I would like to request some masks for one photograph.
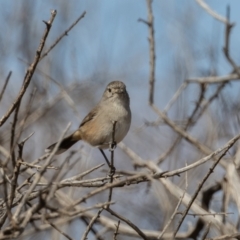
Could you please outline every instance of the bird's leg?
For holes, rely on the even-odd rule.
[[[108,165],[109,168],[111,168],[111,165],[106,155],[102,149],[100,147],[99,149],[103,156]]]
[[[108,166],[110,170],[110,174],[109,174],[111,178],[111,182],[113,181],[113,177],[115,173],[115,169],[116,170],[114,166],[114,151],[117,145],[116,141],[115,140],[115,133],[116,123],[118,122],[114,121],[113,122],[112,139],[110,143],[109,144],[109,150],[111,153],[111,163],[108,159],[106,155],[102,149],[100,147],[99,149],[108,165]]]
[[[114,166],[114,165],[111,164],[108,159],[106,155],[102,149],[100,147],[99,149],[103,156],[110,170],[110,175],[109,173],[110,177],[112,174],[112,177],[115,173],[115,169],[116,170]]]

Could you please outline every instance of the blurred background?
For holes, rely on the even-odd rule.
[[[123,142],[143,159],[156,161],[173,143],[177,135],[167,126],[158,121],[158,117],[148,105],[149,85],[149,53],[148,28],[146,24],[139,22],[139,18],[147,20],[147,8],[146,1],[133,0],[111,1],[74,0],[70,1],[58,0],[41,1],[21,0],[1,1],[0,2],[0,28],[2,33],[0,37],[0,90],[8,73],[12,70],[12,75],[0,105],[0,117],[7,111],[19,91],[28,65],[32,62],[45,26],[42,20],[48,20],[52,9],[57,9],[57,14],[45,46],[45,51],[85,10],[87,15],[58,44],[39,64],[22,102],[17,129],[21,130],[24,117],[28,114],[21,133],[20,140],[33,132],[35,133],[26,144],[24,150],[25,161],[30,161],[42,155],[45,148],[58,139],[68,123],[72,123],[70,132],[74,131],[85,116],[99,100],[107,84],[113,80],[120,80],[125,83],[131,99],[132,123],[130,131]],[[191,78],[221,75],[226,75],[233,71],[223,53],[225,26],[207,13],[193,0],[155,0],[152,5],[154,18],[155,41],[156,47],[155,103],[162,111],[184,80]],[[161,184],[156,182],[150,186],[144,183],[140,185],[114,190],[113,198],[118,203],[115,209],[126,216],[141,228],[152,230],[161,230],[175,207],[177,200],[171,197]],[[197,139],[214,151],[239,132],[240,83],[235,81],[223,86],[219,94],[196,122],[189,132]],[[240,2],[235,0],[207,0],[207,4],[220,15],[226,16],[226,7],[230,5],[231,13],[230,20],[235,23],[231,36],[230,53],[236,63],[240,64],[240,19],[239,14]],[[168,113],[168,117],[182,127],[194,108],[201,92],[201,87],[197,84],[189,84]],[[185,141],[183,139],[159,166],[164,170],[173,170],[194,162],[205,155]],[[80,142],[71,149],[79,151],[74,157],[80,160],[73,169],[68,170],[67,177],[88,169],[104,161],[98,150]],[[189,171],[188,193],[192,193],[209,168],[210,163]],[[134,171],[131,160],[120,148],[116,148],[115,165],[117,170]],[[75,239],[79,238],[86,227],[80,220],[74,220],[65,226],[65,230]],[[0,144],[9,149],[12,115],[0,130]],[[62,235],[53,230],[39,233],[25,237],[24,239],[46,239],[50,236],[54,239],[65,239]],[[206,187],[217,181],[221,181],[226,172],[219,166],[206,183]],[[212,209],[221,212],[222,193],[218,192],[212,200]],[[196,222],[196,218],[189,215],[182,226],[181,231],[185,231]],[[89,190],[88,189],[75,188],[65,191],[74,198]],[[219,84],[208,85],[204,98],[208,99],[218,89]],[[184,189],[185,183],[184,176],[171,178],[172,182]],[[89,200],[86,205],[106,200],[107,192]],[[66,159],[68,153],[58,156],[57,165]],[[231,222],[237,222],[238,216],[229,215]],[[107,231],[104,239],[111,239],[112,233]],[[119,235],[117,239],[133,239],[135,238]],[[236,209],[235,203],[231,203],[230,210]],[[95,239],[94,235],[90,233],[87,239]],[[236,146],[229,154],[233,156],[236,150]],[[92,175],[101,176],[105,173],[99,172]],[[47,176],[53,174],[48,171]]]

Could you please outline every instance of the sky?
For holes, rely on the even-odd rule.
[[[47,47],[84,11],[88,12],[85,17],[53,51],[45,62],[53,65],[52,73],[56,69],[55,77],[62,82],[91,80],[98,81],[105,74],[109,76],[108,82],[113,78],[120,78],[129,83],[130,88],[137,84],[139,89],[148,87],[149,56],[148,31],[146,24],[138,22],[138,18],[147,19],[146,1],[133,1],[110,1],[106,0],[100,1],[47,1],[31,1],[27,0],[13,1],[6,1],[0,0],[1,16],[0,27],[4,33],[0,37],[1,50],[0,48],[1,61],[0,73],[6,76],[9,70],[13,70],[12,82],[19,88],[22,80],[20,76],[24,73],[26,66],[19,58],[29,62],[33,59],[33,55],[44,27],[42,20],[48,20],[50,9],[56,9],[58,13],[49,37],[47,41]],[[159,0],[153,2],[156,49],[156,83],[159,88],[166,88],[164,83],[169,82],[169,88],[163,93],[170,95],[174,93],[177,87],[174,81],[168,79],[177,60],[186,68],[188,77],[199,76],[199,68],[207,71],[210,64],[207,56],[209,52],[208,48],[209,44],[214,45],[216,56],[215,67],[219,74],[227,74],[231,68],[223,56],[222,51],[224,36],[224,28],[223,24],[215,20],[201,8],[194,0],[176,0],[164,1]],[[227,5],[231,6],[231,20],[237,24],[232,31],[231,43],[231,52],[234,59],[240,60],[238,52],[234,51],[240,41],[240,18],[238,12],[240,5],[238,0],[224,1],[213,0],[207,2],[211,8],[221,15],[225,15]],[[25,47],[25,42],[30,48],[32,53],[27,56],[21,52],[21,48]],[[169,99],[164,95],[160,100],[164,106]],[[65,79],[60,79],[63,71]],[[182,76],[179,79],[180,83],[184,80]]]
[[[86,15],[74,28],[50,53],[37,67],[65,86],[73,82],[78,82],[87,87],[93,87],[94,93],[89,96],[92,100],[85,109],[79,105],[82,118],[96,104],[108,82],[118,79],[125,82],[131,99],[133,122],[127,142],[131,135],[139,134],[139,130],[145,120],[152,121],[156,120],[156,116],[148,105],[149,54],[148,29],[146,25],[138,21],[139,18],[147,19],[146,1],[134,0],[109,1],[75,0],[67,1],[61,0],[41,1],[21,0],[17,1],[11,0],[6,1],[0,0],[0,28],[3,34],[0,35],[0,69],[1,79],[5,79],[9,71],[13,70],[5,98],[0,107],[0,114],[4,113],[12,100],[18,93],[27,67],[26,63],[32,61],[45,27],[42,20],[49,20],[51,9],[57,9],[57,15],[46,43],[45,50],[49,47],[59,35],[63,32],[86,10]],[[159,108],[163,109],[184,80],[188,78],[199,76],[207,76],[213,73],[225,75],[232,71],[222,52],[222,48],[224,44],[224,25],[210,16],[194,0],[158,0],[154,0],[153,6],[156,52],[156,70],[155,103]],[[238,63],[240,62],[239,46],[240,38],[240,1],[234,0],[213,0],[205,2],[220,15],[225,16],[228,4],[231,10],[231,21],[235,23],[231,36],[231,45],[230,52],[234,60]],[[199,90],[196,85],[192,85],[184,92],[180,102],[183,106],[177,105],[172,108],[169,114],[171,118],[183,118],[193,109]],[[237,82],[226,87],[225,91],[237,102],[240,91],[240,86]],[[37,85],[39,91],[41,91],[47,79],[43,75],[36,73],[33,80]],[[142,153],[147,158],[151,157],[152,151],[146,151],[140,146],[147,144],[143,142],[137,143],[133,140],[133,144],[137,148],[143,149]],[[50,99],[59,89],[52,83],[51,90],[46,97]],[[72,129],[79,125],[79,118],[71,119],[73,123]],[[65,116],[65,125],[70,121]]]
[[[36,28],[33,36],[41,35],[41,31],[44,26],[41,21],[49,18],[49,13],[50,9],[55,9],[59,12],[54,23],[55,24],[49,37],[49,42],[64,29],[85,10],[87,12],[86,16],[72,31],[67,38],[63,40],[68,46],[69,52],[64,51],[67,49],[61,49],[61,43],[54,51],[62,51],[67,57],[72,52],[76,52],[76,64],[77,72],[82,78],[92,76],[93,72],[101,71],[102,65],[98,63],[102,60],[107,62],[106,71],[114,72],[119,72],[124,70],[130,72],[134,61],[139,57],[139,64],[146,66],[139,69],[137,74],[141,74],[148,71],[146,62],[148,61],[148,30],[146,26],[138,21],[139,18],[147,19],[146,1],[129,1],[125,0],[121,1],[68,1],[35,1],[33,5],[30,0],[18,1],[0,1],[1,9],[1,28],[5,34],[1,36],[1,42],[5,49],[3,55],[7,60],[6,65],[21,64],[17,58],[20,57],[13,51],[22,29],[27,26],[22,25],[24,19],[38,27],[38,32]],[[155,19],[155,31],[157,63],[158,67],[156,73],[157,77],[161,77],[165,66],[169,66],[174,52],[182,46],[181,41],[181,34],[186,34],[189,42],[200,48],[204,41],[213,41],[215,37],[219,39],[219,53],[223,44],[223,36],[224,26],[215,20],[202,9],[198,5],[195,1],[188,0],[176,1],[177,0],[163,1],[153,1],[153,11]],[[238,43],[239,37],[239,19],[238,11],[240,4],[238,0],[226,1],[206,1],[216,12],[224,16],[226,13],[226,5],[231,6],[231,20],[237,24],[232,33],[232,44],[233,48]],[[62,59],[64,64],[64,70],[68,71],[68,65],[74,64],[68,59]],[[182,29],[185,29],[187,23],[189,27],[188,31],[181,33]],[[234,58],[239,58],[237,53],[232,49]],[[15,26],[9,28],[7,24],[8,21]],[[221,72],[228,71],[220,68]],[[185,22],[185,26],[180,26]],[[195,31],[191,28],[196,28]]]
[[[151,142],[159,138],[159,133],[152,129],[142,131],[142,126],[145,121],[154,121],[158,118],[148,105],[149,54],[148,29],[146,25],[138,21],[139,18],[147,19],[147,12],[146,1],[135,0],[101,1],[84,0],[80,1],[75,0],[67,1],[61,0],[41,1],[21,0],[17,1],[11,0],[6,1],[0,0],[0,28],[4,34],[0,34],[0,70],[1,78],[5,79],[9,71],[13,71],[4,101],[0,104],[0,114],[3,114],[20,89],[27,65],[32,61],[45,27],[42,20],[49,20],[51,9],[57,9],[57,14],[46,43],[45,50],[49,47],[59,35],[63,32],[86,10],[86,15],[72,30],[50,53],[38,66],[39,69],[53,78],[64,86],[68,85],[72,82],[80,82],[84,88],[94,88],[90,94],[79,96],[85,104],[77,103],[81,118],[83,118],[99,99],[107,83],[117,79],[126,83],[131,100],[131,106],[133,119],[130,132],[126,138],[127,142],[145,158],[156,158],[166,147],[165,142],[171,141],[168,132],[161,131],[160,135],[164,138],[164,143],[159,147]],[[162,110],[185,79],[200,76],[207,76],[213,73],[225,75],[232,71],[222,52],[224,41],[224,25],[209,15],[194,0],[158,0],[154,0],[153,6],[156,52],[156,68],[155,103]],[[230,20],[235,23],[231,36],[231,45],[230,52],[234,60],[238,63],[240,62],[239,46],[240,38],[240,1],[234,0],[214,0],[205,2],[220,15],[225,16],[228,4],[231,10]],[[170,110],[169,115],[173,120],[184,119],[192,110],[199,92],[198,86],[192,84],[182,95],[178,103]],[[232,101],[237,103],[240,92],[240,84],[236,82],[226,87],[225,92],[230,96]],[[79,120],[72,112],[67,111],[67,105],[64,105],[63,118],[65,122],[61,124],[66,126],[71,115],[72,130],[78,128]],[[38,91],[44,91],[43,87],[48,79],[39,73],[34,73],[33,82],[38,87]],[[58,87],[51,83],[51,91],[47,93],[46,98],[49,99],[59,91]],[[36,154],[40,155],[46,146],[42,146]],[[221,106],[212,105],[221,112]],[[211,86],[208,94],[217,87]],[[140,141],[141,137],[145,137],[147,141]],[[146,145],[151,150],[145,151]]]
[[[146,119],[150,121],[156,120],[156,116],[148,106],[149,53],[148,34],[148,29],[146,25],[138,21],[139,18],[147,20],[147,13],[146,0],[103,0],[99,1],[87,0],[48,0],[43,1],[21,0],[0,0],[0,73],[1,79],[5,79],[9,71],[13,71],[7,91],[6,101],[1,102],[0,109],[1,115],[5,112],[14,96],[18,93],[27,67],[23,60],[28,63],[32,61],[45,27],[43,20],[49,20],[51,8],[58,11],[46,44],[45,50],[52,44],[59,35],[63,32],[86,10],[86,15],[74,28],[51,52],[37,67],[65,86],[73,82],[80,82],[84,86],[93,87],[94,91],[91,92],[92,101],[87,108],[79,107],[82,118],[88,112],[90,107],[94,106],[100,97],[107,83],[113,80],[118,79],[125,82],[130,96],[133,119],[131,130],[125,141],[145,159],[154,159],[166,149],[166,143],[158,146],[158,133],[155,129],[141,132],[141,126]],[[162,110],[183,81],[188,78],[200,76],[207,76],[213,73],[224,75],[232,71],[231,67],[224,57],[222,50],[224,43],[224,25],[205,12],[194,0],[153,0],[153,6],[156,52],[156,75],[155,98],[156,105]],[[229,4],[231,11],[231,21],[236,24],[232,31],[230,52],[235,61],[240,65],[240,17],[239,13],[240,5],[240,0],[206,0],[207,4],[215,11],[222,16],[226,16],[226,8]],[[170,112],[170,118],[180,118],[192,111],[198,90],[195,85],[189,87],[188,92],[183,94],[181,105],[176,105]],[[240,93],[240,86],[237,82],[228,86],[225,90],[235,101]],[[36,73],[32,79],[37,84],[40,92],[46,80],[43,75]],[[50,99],[58,90],[55,85],[51,85],[51,90],[46,97]],[[163,138],[167,142],[172,140],[166,132],[161,132]],[[72,120],[74,129],[80,123],[77,118]],[[65,115],[64,120],[64,128],[69,120]],[[40,154],[44,146],[35,153]],[[35,140],[40,133],[36,130]],[[4,82],[0,80],[0,88]],[[181,110],[178,106],[186,106]],[[43,134],[51,134],[46,131]]]

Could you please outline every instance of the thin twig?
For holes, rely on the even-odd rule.
[[[49,21],[48,22],[44,21],[45,25],[46,23],[46,28],[43,35],[42,40],[41,38],[39,46],[36,52],[35,58],[33,62],[29,67],[25,75],[24,79],[23,84],[20,91],[18,95],[14,101],[12,105],[9,109],[0,120],[0,126],[2,126],[6,121],[17,106],[21,100],[27,89],[34,73],[40,59],[41,53],[45,44],[47,37],[51,28],[53,22],[57,13],[57,11],[56,10],[52,10],[51,13],[51,17]]]
[[[199,185],[193,196],[188,205],[186,209],[183,214],[182,218],[181,218],[177,227],[175,231],[174,232],[174,237],[175,237],[186,216],[191,207],[191,206],[197,197],[204,184],[208,178],[213,172],[213,171],[220,161],[231,147],[233,146],[235,142],[232,142],[228,147],[221,155],[213,164],[211,168],[210,168],[208,172]]]
[[[49,225],[50,225],[55,229],[61,234],[67,238],[67,239],[72,240],[73,240],[70,236],[65,233],[59,228],[54,224],[49,221],[46,220]]]
[[[146,0],[148,8],[148,22],[149,36],[148,41],[149,39],[149,45],[150,49],[149,50],[150,63],[150,67],[149,86],[149,103],[151,106],[154,102],[154,94],[155,76],[155,62],[156,58],[155,53],[155,48],[154,29],[154,19],[152,11],[152,0]]]
[[[139,235],[141,237],[145,240],[147,240],[148,239],[144,233],[134,224],[129,220],[125,218],[109,208],[105,210],[107,211],[113,215],[114,216],[118,218],[122,221],[126,223],[136,231]]]
[[[206,162],[215,157],[222,152],[227,150],[228,148],[229,150],[229,146],[233,144],[240,139],[240,134],[231,139],[223,146],[219,148],[218,149],[207,156],[198,160],[191,164],[182,168],[177,169],[175,170],[162,172],[158,172],[154,173],[151,177],[156,179],[159,178],[164,178],[173,176],[178,175],[189,170],[198,166]],[[132,150],[122,143],[119,144],[119,145],[123,151],[127,153],[132,160],[134,160],[134,163],[135,165],[147,167],[152,170],[155,171],[155,170],[150,167],[147,162],[142,159]]]
[[[18,130],[18,132],[15,142],[18,142],[24,129],[25,124],[27,120],[31,113],[31,109],[33,104],[35,95],[37,90],[38,89],[34,88],[30,95],[28,103],[26,107],[25,108],[26,110],[24,116],[21,120],[21,122],[17,125],[19,125],[19,129],[15,128],[17,129],[16,134]]]
[[[66,187],[79,187],[98,188],[103,186],[107,184],[110,179],[110,176],[105,176],[107,177],[103,177],[91,179],[82,180],[78,181],[78,180],[73,181],[61,182],[52,182],[51,184],[57,185],[57,189],[60,189]],[[41,182],[36,185],[38,186],[43,186],[45,187],[49,185],[49,183],[43,183]],[[122,177],[122,175],[114,175],[114,179],[117,179]]]
[[[12,205],[14,197],[15,190],[17,187],[17,182],[19,174],[21,164],[20,161],[22,161],[22,157],[23,149],[25,142],[34,134],[32,133],[27,137],[22,141],[22,142],[18,144],[19,149],[19,153],[18,160],[14,168],[13,175],[13,177],[11,181],[11,188],[9,202],[10,210],[12,207]]]
[[[209,232],[211,224],[211,222],[209,222],[204,233],[203,232],[202,240],[205,240]]]
[[[114,240],[117,240],[117,237],[120,224],[120,220],[119,220],[117,225],[116,226],[116,231],[114,233]]]
[[[35,174],[35,178],[32,183],[29,187],[27,191],[23,197],[15,212],[13,217],[15,222],[16,223],[17,223],[17,219],[23,207],[29,196],[32,192],[41,178],[41,177],[44,173],[46,170],[46,169],[54,156],[59,146],[61,141],[64,137],[66,133],[70,126],[70,124],[68,124],[67,128],[64,130],[59,140],[51,153],[47,159],[39,172]]]
[[[64,160],[58,170],[50,180],[48,186],[47,184],[47,189],[49,189],[48,192],[48,194],[46,198],[46,202],[50,202],[50,200],[54,197],[55,193],[58,188],[58,185],[57,184],[53,185],[52,183],[55,181],[58,182],[62,176],[64,174],[61,174],[62,169],[64,169],[74,154],[73,152],[66,158],[65,162]]]
[[[186,82],[193,83],[202,83],[213,84],[227,82],[235,80],[239,80],[240,79],[238,75],[239,74],[234,73],[224,76],[214,76],[204,77],[192,78],[186,79]]]
[[[100,164],[88,170],[73,177],[62,180],[61,183],[65,183],[74,181],[84,177],[85,176],[94,171],[100,168],[105,165],[104,163],[102,164]]]
[[[15,146],[14,139],[17,143],[18,142],[21,135],[21,134],[23,127],[21,127],[21,129],[18,135],[15,140],[16,131],[16,127],[18,119],[18,114],[20,109],[21,101],[22,100],[20,100],[15,110],[14,119],[13,124],[12,122],[11,134],[10,149],[12,161],[12,165],[14,169],[15,165],[15,155],[14,150]],[[28,102],[26,114],[24,118],[23,125],[21,126],[23,126],[26,120],[29,115],[30,110],[33,102],[33,98],[36,91],[36,89],[34,89],[32,95],[31,93],[30,98]],[[7,161],[4,163],[7,164]]]
[[[169,118],[153,104],[152,106],[151,106],[154,111],[161,117],[164,122],[168,125],[176,132],[184,138],[185,138],[185,140],[189,142],[199,149],[204,153],[206,154],[210,154],[211,152],[211,150],[207,147],[202,144],[185,131],[183,130],[185,129],[181,128],[178,126]]]
[[[194,109],[192,112],[192,113],[188,119],[186,125],[183,129],[183,130],[187,131],[188,128],[194,124],[194,122],[193,120],[197,112],[201,105],[202,100],[203,101],[206,89],[206,84],[201,84],[200,87],[201,89],[199,97]],[[180,137],[182,136],[178,136],[175,141],[174,141],[172,145],[165,153],[160,156],[158,160],[157,159],[158,164],[162,163],[166,158],[175,148],[178,145],[182,138]],[[200,117],[199,118],[195,118],[195,119],[199,119]]]
[[[149,86],[149,103],[151,106],[154,102],[154,94],[155,76],[155,63],[156,57],[155,52],[155,48],[154,29],[154,19],[152,9],[152,0],[146,0],[148,11],[148,20],[138,19],[139,22],[142,22],[148,26],[149,34],[148,41],[149,39],[149,55],[150,59],[149,61],[150,65]]]
[[[147,178],[147,174],[145,173],[140,173],[136,175],[122,180],[117,182],[109,183],[108,183],[102,187],[96,189],[91,192],[87,193],[86,196],[82,197],[79,199],[75,201],[70,205],[68,207],[69,209],[79,204],[89,198],[97,194],[110,188],[117,187],[122,187],[127,184],[128,184],[132,181],[136,183],[138,183],[144,179],[146,180]]]
[[[68,93],[68,90],[60,83],[52,77],[44,72],[45,71],[38,69],[40,68],[36,68],[36,72],[38,72],[46,78],[50,79],[53,83],[57,85],[61,91],[61,93],[64,97],[64,98],[69,105],[73,110],[73,111],[79,120],[81,120],[79,112],[76,106],[76,105],[71,97]],[[23,59],[21,58],[17,58],[21,61],[28,65],[29,63]]]
[[[171,223],[176,215],[179,208],[182,202],[182,200],[187,190],[188,185],[188,181],[187,174],[186,172],[186,186],[184,191],[178,202],[177,206],[176,206],[174,211],[169,220],[162,231],[158,238],[159,239],[161,239],[163,235],[164,234]]]
[[[87,238],[87,236],[94,223],[96,220],[100,215],[103,210],[103,208],[101,208],[97,213],[91,220],[81,239],[82,240],[86,240]]]
[[[167,113],[170,109],[171,107],[174,103],[179,97],[185,89],[187,86],[188,84],[185,80],[180,86],[171,99],[165,107],[163,111],[165,113]]]
[[[234,212],[215,212],[217,213],[212,213],[200,214],[196,214],[188,213],[187,215],[195,217],[200,216],[210,216],[210,215],[215,217],[215,216],[219,215],[222,216],[226,216],[232,214],[234,214]],[[183,213],[179,213],[177,214],[181,214]]]
[[[40,58],[40,62],[45,56],[47,56],[50,51],[58,44],[63,37],[68,36],[68,34],[75,25],[83,18],[84,18],[84,17],[86,13],[86,11],[84,11],[76,20],[70,27],[61,34],[49,48],[49,49],[42,54]]]
[[[235,239],[239,239],[240,237],[240,232],[238,232],[236,233],[224,235],[218,237],[210,238],[206,238],[206,240],[227,240],[227,239],[231,240],[235,238]]]
[[[118,122],[114,121],[113,124],[112,133],[112,137],[110,145],[111,157],[110,174],[109,173],[110,179],[110,183],[112,183],[114,178],[115,171],[114,162],[114,148],[116,147],[115,144],[116,146],[115,139],[115,135],[116,123]],[[112,194],[113,188],[110,188],[109,191],[108,202],[110,202],[112,198]],[[109,208],[109,204],[107,207]]]
[[[229,47],[230,37],[231,31],[234,25],[233,23],[230,23],[230,8],[228,5],[227,10],[227,14],[226,12],[227,18],[227,22],[225,24],[225,46],[223,47],[223,51],[227,59],[232,66],[234,70],[237,74],[240,79],[240,70],[237,65],[231,57],[229,51]]]
[[[14,169],[16,162],[15,157],[14,146],[15,130],[15,128],[17,123],[19,110],[20,108],[21,101],[20,100],[16,107],[15,111],[14,118],[11,129],[11,133],[10,148],[12,162],[12,166]]]
[[[229,23],[228,22],[228,19],[225,18],[220,15],[214,11],[202,0],[196,0],[197,3],[208,13],[213,17],[219,21],[225,24]]]
[[[3,96],[6,89],[8,83],[10,79],[12,72],[11,70],[8,74],[8,75],[5,80],[2,90],[0,94],[0,103]]]
[[[93,227],[95,226],[92,226],[90,231],[94,234],[97,240],[104,240],[99,236],[98,231]],[[87,227],[89,224],[89,222],[87,218],[83,216],[80,217],[80,218],[86,225]]]
[[[41,169],[42,166],[40,165],[33,164],[22,161],[20,161],[18,162],[22,165],[24,165],[30,168],[35,168],[38,169],[36,170]],[[48,166],[47,169],[51,169],[58,170],[58,167],[50,166]]]

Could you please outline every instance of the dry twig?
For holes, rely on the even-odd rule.
[[[24,78],[23,84],[21,89],[18,95],[14,101],[12,105],[9,109],[0,120],[0,127],[4,124],[14,110],[17,106],[21,100],[27,89],[34,73],[39,61],[40,61],[41,54],[46,41],[48,35],[52,26],[52,24],[54,20],[57,13],[57,11],[56,10],[52,10],[51,13],[51,17],[49,21],[48,22],[44,21],[45,25],[46,23],[46,28],[44,32],[43,36],[41,40],[38,48],[36,52],[35,58],[33,62],[29,67]]]

